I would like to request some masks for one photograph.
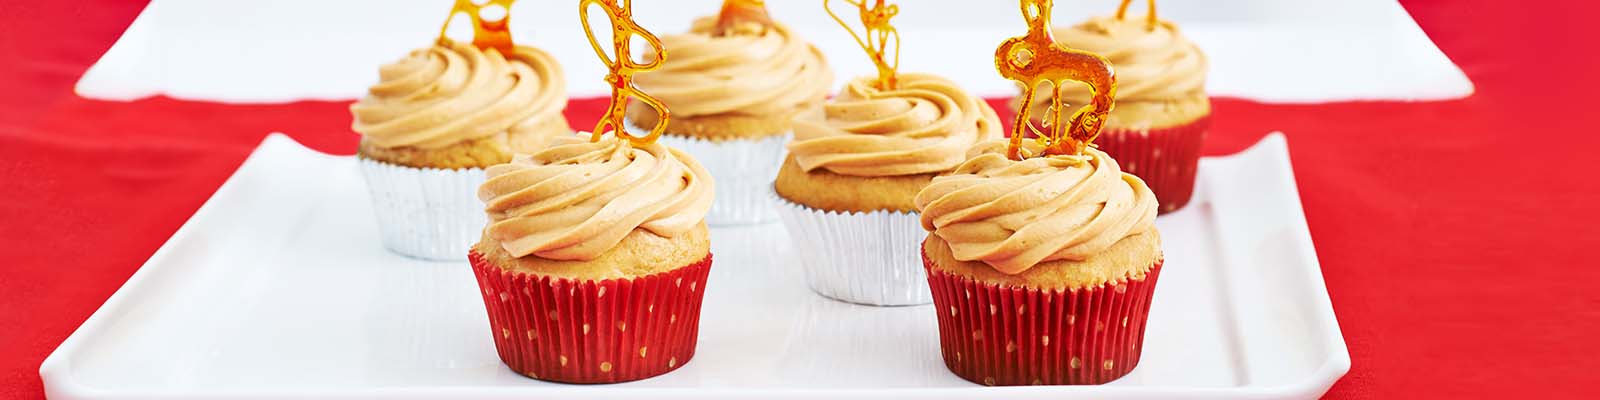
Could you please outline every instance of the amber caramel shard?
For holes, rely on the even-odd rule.
[[[830,5],[831,0],[824,0],[823,4],[825,9],[832,18],[849,32],[858,44],[871,58],[877,68],[879,76],[876,87],[881,90],[894,90],[897,86],[896,76],[899,62],[900,44],[900,37],[896,28],[891,25],[890,19],[898,14],[898,5],[886,5],[885,0],[876,0],[869,8],[868,0],[840,0],[856,7],[864,30],[860,35],[847,23],[835,13]],[[887,54],[888,44],[892,38],[894,53],[892,63]]]
[[[1003,77],[1021,83],[1024,89],[1008,147],[1008,157],[1014,160],[1021,160],[1029,155],[1022,154],[1021,142],[1026,133],[1032,132],[1044,146],[1043,155],[1081,154],[1099,134],[1112,107],[1116,89],[1114,71],[1109,61],[1095,53],[1069,48],[1055,41],[1051,32],[1050,17],[1053,0],[1021,0],[1021,10],[1028,27],[1027,34],[1002,41],[995,54],[995,66]],[[1069,117],[1064,117],[1062,86],[1074,81],[1089,84],[1092,96],[1089,104],[1080,108]],[[1047,132],[1042,132],[1030,122],[1030,108],[1039,87],[1048,81],[1053,91],[1049,113],[1043,120]]]
[[[716,24],[715,35],[722,36],[732,34],[735,28],[744,23],[753,22],[769,28],[773,26],[775,22],[771,19],[765,4],[765,0],[724,0]]]
[[[580,0],[579,7],[581,22],[592,48],[609,69],[606,80],[613,88],[610,105],[592,131],[592,141],[598,141],[608,127],[620,138],[624,138],[637,145],[653,143],[664,132],[671,114],[663,103],[636,88],[631,81],[634,73],[657,69],[668,56],[659,38],[641,27],[633,20],[630,0]],[[627,102],[631,97],[655,110],[658,117],[656,125],[644,136],[634,136],[626,131],[624,119]],[[612,52],[609,56],[598,42],[590,25],[588,15],[591,6],[598,6],[606,15],[611,24]],[[641,38],[651,47],[643,64],[633,60],[630,44],[634,36]]]
[[[1147,21],[1147,29],[1153,29],[1159,24],[1157,16],[1155,0],[1148,0]],[[1135,0],[1123,0],[1121,3],[1115,16],[1119,20],[1124,20],[1130,4]]]
[[[513,53],[515,47],[509,30],[510,10],[515,0],[485,0],[483,5],[475,4],[473,0],[456,0],[453,7],[440,31],[439,40],[448,40],[445,35],[451,20],[458,14],[465,13],[470,17],[474,31],[472,44],[482,50],[495,49],[503,55],[509,55]],[[486,20],[481,12],[491,6],[499,6],[505,13],[496,20]]]

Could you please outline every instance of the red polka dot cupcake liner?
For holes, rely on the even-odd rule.
[[[924,253],[923,258],[934,300],[943,359],[953,373],[971,382],[993,386],[1036,385],[1089,385],[1109,382],[1128,374],[1139,362],[1151,298],[1162,265],[1159,261],[1142,278],[1090,289],[1055,291],[1005,287],[943,272],[933,266]]]
[[[1159,203],[1159,212],[1163,214],[1180,209],[1189,203],[1192,197],[1202,145],[1210,127],[1210,116],[1208,115],[1189,123],[1160,129],[1105,128],[1095,142],[1096,146],[1116,160],[1123,171],[1140,177],[1153,191]]]
[[[579,281],[508,271],[488,263],[477,252],[470,252],[469,259],[481,289],[494,341],[501,359],[512,370],[535,379],[557,382],[586,384],[634,381],[663,374],[685,365],[694,355],[705,283],[712,261],[711,255],[696,263],[669,271],[635,278]]]

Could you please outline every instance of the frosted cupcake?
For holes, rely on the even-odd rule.
[[[640,73],[635,79],[638,86],[660,99],[673,112],[662,141],[697,156],[718,179],[718,200],[706,219],[713,225],[750,224],[776,220],[769,187],[793,130],[791,121],[799,113],[819,106],[833,82],[833,74],[821,52],[784,24],[770,20],[761,1],[728,0],[719,15],[696,18],[689,32],[661,37],[668,57],[658,70]],[[626,114],[630,123],[641,128],[657,125],[658,115],[645,104],[633,103]]]
[[[1096,144],[1104,151],[1120,161],[1124,170],[1144,179],[1160,198],[1162,214],[1184,207],[1192,197],[1201,148],[1210,126],[1211,105],[1204,89],[1209,65],[1206,55],[1170,21],[1156,19],[1152,2],[1148,15],[1141,17],[1125,16],[1130,1],[1124,1],[1116,16],[1095,17],[1075,25],[1054,29],[1055,38],[1062,44],[1097,53],[1107,58],[1115,66],[1118,83],[1117,102]],[[1090,96],[1087,87],[1076,85],[1064,88],[1063,102],[1074,105],[1086,104]],[[1049,103],[1047,97],[1034,103],[1032,116],[1043,116]]]
[[[1001,137],[1001,126],[994,111],[983,100],[964,91],[953,81],[929,74],[898,74],[886,65],[879,77],[861,77],[848,82],[838,95],[819,108],[795,118],[795,139],[773,186],[781,200],[780,215],[795,244],[803,275],[811,288],[822,295],[847,302],[874,305],[899,305],[922,304],[931,301],[914,246],[922,236],[913,202],[915,195],[936,175],[950,171],[960,164],[968,147],[983,140]]]
[[[558,63],[545,51],[525,46],[481,47],[442,38],[432,47],[414,50],[401,59],[379,68],[379,82],[369,88],[367,95],[349,108],[354,119],[352,129],[362,136],[358,152],[360,168],[367,181],[385,247],[401,255],[429,259],[460,259],[478,236],[484,221],[480,207],[470,193],[484,180],[483,168],[512,160],[512,153],[537,151],[551,135],[572,133],[562,113],[566,105],[565,79]]]
[[[1114,103],[1118,83],[1110,62],[1100,55],[1059,45],[1050,35],[1051,0],[1023,0],[1021,10],[1029,29],[1025,35],[1005,39],[995,52],[998,73],[1031,89],[1046,83],[1057,91],[1081,83],[1090,90],[1088,105],[1071,112],[1056,103],[1038,140],[1023,140],[1023,132],[1035,132],[1021,112],[1008,141],[991,141],[971,148],[965,161],[951,173],[937,177],[915,197],[923,228],[930,232],[920,247],[934,301],[943,358],[948,368],[959,377],[984,385],[1101,384],[1128,374],[1138,363],[1150,302],[1164,259],[1154,221],[1159,206],[1156,196],[1139,177],[1123,172],[1115,159],[1091,146]],[[1038,93],[1027,89],[1022,103],[1035,102]]]
[[[1006,157],[1004,143],[995,141],[973,149],[973,155],[952,174],[938,177],[916,197],[923,227],[930,232],[920,246],[934,300],[943,358],[951,371],[967,380],[985,385],[1094,384],[1109,382],[1130,372],[1139,361],[1150,302],[1164,259],[1154,221],[1158,201],[1138,177],[1121,172],[1117,163],[1103,152],[1089,148],[1081,155],[1036,156],[1017,162]]]
[[[515,371],[535,379],[569,383],[610,383],[637,380],[666,373],[687,363],[695,352],[701,303],[712,258],[704,217],[713,204],[715,186],[708,172],[690,155],[655,142],[655,135],[633,136],[623,130],[622,107],[629,97],[653,103],[654,99],[630,85],[633,73],[652,68],[607,56],[585,17],[581,21],[596,52],[610,69],[607,80],[614,84],[610,106],[598,127],[613,127],[611,136],[559,136],[543,150],[488,169],[488,179],[478,191],[490,221],[469,255],[489,316],[491,332],[503,363]],[[598,7],[606,14],[618,38],[640,37],[654,48],[661,46],[655,37],[631,20],[631,3],[590,2],[584,7]],[[614,41],[610,54],[627,54],[627,39]]]
[[[713,203],[713,184],[708,174],[689,154],[658,144],[638,145],[610,136],[598,142],[562,136],[548,149],[488,169],[488,179],[479,191],[490,221],[469,257],[489,314],[490,326],[500,357],[510,369],[535,379],[572,383],[606,383],[636,380],[666,373],[689,362],[695,351],[701,302],[711,262],[708,231],[702,219]]]

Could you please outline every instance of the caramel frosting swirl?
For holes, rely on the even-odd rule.
[[[670,55],[659,69],[638,73],[634,80],[638,87],[659,99],[669,107],[674,117],[692,117],[733,113],[758,116],[788,115],[798,109],[825,99],[834,74],[818,49],[797,37],[787,26],[775,23],[771,26],[749,21],[735,26],[730,34],[716,37],[716,17],[703,17],[695,20],[689,33],[662,36],[662,44]]]
[[[1144,17],[1129,16],[1122,20],[1108,16],[1094,18],[1070,27],[1057,28],[1053,31],[1057,41],[1073,48],[1095,52],[1107,58],[1114,66],[1117,79],[1116,102],[1121,103],[1172,100],[1204,95],[1205,85],[1209,65],[1206,55],[1179,31],[1178,27],[1169,21],[1161,20],[1152,28]],[[1090,93],[1088,85],[1071,85],[1063,90],[1064,103],[1079,105],[1088,104]],[[1035,102],[1035,115],[1043,115],[1043,108],[1049,105],[1049,92],[1040,92]]]
[[[490,222],[484,233],[498,242],[511,256],[520,257],[531,255],[551,260],[590,260],[609,250],[635,229],[643,229],[662,237],[673,237],[701,224],[712,203],[714,183],[709,173],[694,159],[681,151],[656,143],[638,146],[610,135],[595,143],[573,135],[553,138],[549,147],[532,155],[519,155],[512,162],[489,167],[486,171],[487,181],[479,188],[478,197],[485,202]]]
[[[457,43],[446,39],[429,48],[414,50],[401,60],[379,67],[380,82],[370,87],[367,96],[350,107],[354,118],[353,129],[373,144],[388,148],[406,146],[437,148],[520,129],[530,129],[548,118],[564,118],[562,112],[566,104],[565,82],[561,68],[549,53],[530,47],[518,47],[508,59],[495,50],[481,50],[467,43]]]
[[[1033,157],[1017,162],[1006,157],[1006,142],[997,140],[974,146],[968,159],[949,175],[937,177],[914,198],[924,228],[948,242],[956,260],[981,261],[1006,274],[1018,274],[1042,262],[1057,260],[1082,260],[1099,253],[1126,237],[1144,233],[1151,229],[1157,212],[1157,201],[1150,189],[1136,176],[1122,172],[1116,162],[1098,149],[1089,148],[1081,155],[1060,155]]]
[[[899,75],[899,87],[894,90],[879,90],[873,77],[861,77],[848,82],[840,94],[824,105],[820,111],[799,116],[795,121],[795,139],[787,147],[800,167],[807,172],[820,168],[841,174],[859,176],[893,176],[945,172],[960,164],[968,147],[985,140],[1001,137],[1001,125],[994,111],[984,100],[966,93],[952,81],[930,74],[908,73]]]

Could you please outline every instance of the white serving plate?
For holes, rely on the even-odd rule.
[[[267,102],[359,98],[377,78],[377,67],[433,40],[452,0],[324,0],[230,1],[152,0],[124,34],[76,84],[78,94],[93,98],[123,100],[158,95],[205,101]],[[1159,2],[1158,15],[1176,22],[1209,56],[1208,94],[1261,101],[1295,103],[1356,100],[1439,100],[1466,97],[1475,89],[1465,74],[1438,48],[1396,0],[1195,0]],[[1000,41],[1025,31],[1017,1],[917,0],[900,2],[901,14],[893,20],[903,37],[903,70],[935,73],[961,82],[966,89],[983,97],[1012,96],[1016,85],[995,73],[992,56]],[[511,9],[513,35],[518,42],[545,48],[564,66],[569,97],[603,96],[610,91],[601,78],[605,70],[582,35],[574,1],[523,1]],[[876,71],[851,37],[822,11],[820,0],[769,1],[773,13],[824,52],[839,82]],[[716,12],[720,0],[646,0],[634,4],[637,21],[659,35],[686,31],[694,17]],[[1092,15],[1114,14],[1117,0],[1056,1],[1053,21],[1068,26]],[[1131,13],[1144,15],[1142,0]],[[848,13],[840,0],[834,7]]]
[[[277,134],[268,137],[211,199],[93,315],[46,359],[40,369],[47,396],[58,399],[207,398],[564,398],[939,398],[1306,399],[1318,397],[1349,369],[1350,359],[1330,304],[1299,201],[1283,136],[1275,133],[1242,154],[1203,160],[1196,200],[1187,209],[1158,219],[1168,259],[1151,309],[1143,360],[1131,374],[1107,385],[1074,387],[979,387],[949,373],[940,360],[931,306],[879,308],[838,303],[813,294],[800,281],[784,229],[778,224],[712,230],[714,263],[706,294],[698,353],[685,367],[663,376],[625,384],[582,386],[538,382],[509,371],[498,359],[473,275],[465,262],[424,262],[393,255],[381,248],[366,192],[352,157],[319,154]]]

